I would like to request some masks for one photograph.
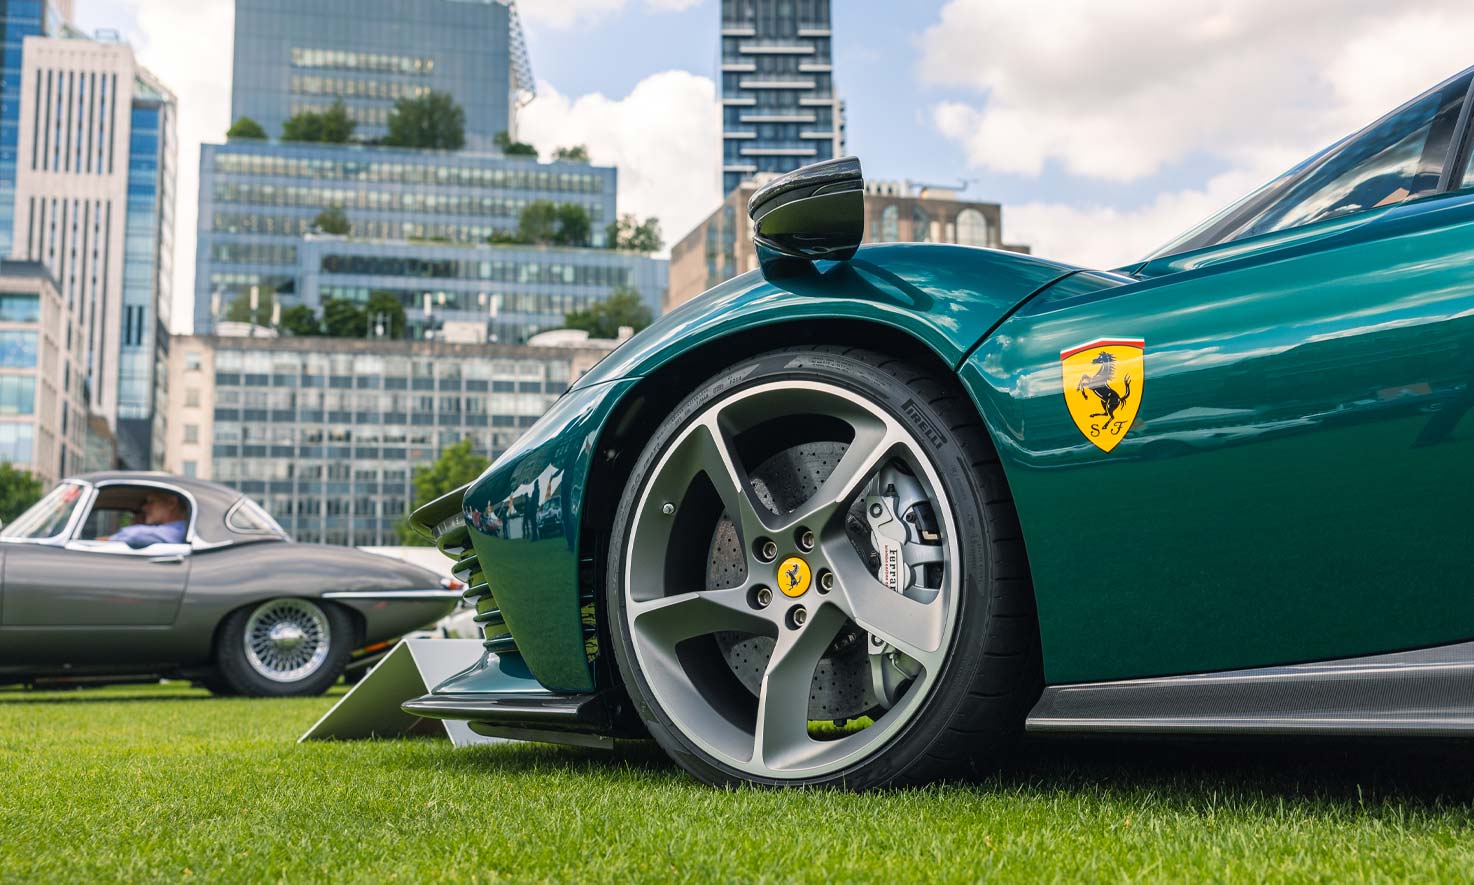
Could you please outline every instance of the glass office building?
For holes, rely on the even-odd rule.
[[[47,484],[82,468],[88,413],[82,385],[83,347],[74,312],[67,306],[52,275],[41,263],[0,260],[0,460],[29,471]]]
[[[844,155],[843,107],[834,88],[831,42],[830,0],[721,0],[721,88],[723,119],[723,194],[727,194],[758,173],[784,173],[808,164]]]
[[[113,40],[89,40],[69,29],[59,38],[28,36],[24,43],[12,255],[44,263],[53,275],[69,308],[76,313],[84,341],[87,396],[91,410],[106,421],[125,467],[144,470],[161,464],[162,440],[159,409],[166,380],[162,368],[172,301],[172,254],[177,151],[175,98],[159,80],[138,64],[129,45]]]
[[[444,448],[469,438],[475,451],[492,458],[504,451],[603,351],[516,346],[460,345],[438,341],[366,341],[316,338],[241,338],[192,336],[177,338],[170,356],[178,394],[171,402],[169,471],[227,483],[261,502],[298,541],[359,545],[396,544],[395,526],[413,504],[413,469],[433,462]]]
[[[389,292],[405,306],[408,334],[413,338],[446,337],[511,344],[523,342],[538,332],[563,327],[567,313],[584,310],[618,288],[637,291],[653,316],[659,316],[666,293],[668,261],[641,255],[601,249],[516,246],[465,247],[387,242],[370,242],[323,237],[307,239],[298,246],[302,302],[318,308],[326,298],[346,299],[362,305],[375,293]],[[461,333],[446,333],[455,324]]]
[[[340,98],[357,124],[358,137],[380,138],[396,100],[435,91],[449,93],[465,110],[467,148],[488,149],[499,131],[515,132],[514,115],[517,105],[531,98],[533,84],[514,4],[511,0],[236,0],[232,100],[232,119],[247,116],[261,124],[273,139],[280,136],[282,123],[296,112],[324,109]]]
[[[22,65],[25,37],[57,34],[65,23],[64,13],[69,13],[70,0],[64,6],[42,0],[0,0],[0,257],[9,256],[11,251],[20,126]]]
[[[165,410],[156,406],[166,401],[168,376],[166,369],[173,279],[172,257],[175,190],[173,98],[142,76],[134,86],[129,140],[122,279],[123,319],[118,361],[118,442],[127,463],[157,468],[162,465]]]
[[[498,294],[566,296],[575,303],[608,294],[614,284],[636,287],[657,309],[664,289],[664,261],[602,249],[605,226],[615,218],[617,174],[613,168],[574,163],[549,163],[492,153],[424,151],[350,145],[310,145],[235,141],[202,147],[194,328],[199,334],[210,331],[233,303],[255,289],[282,304],[320,305],[322,295],[365,299],[373,287],[396,291],[411,312],[422,310],[427,291],[437,311],[454,292],[482,296],[477,316],[490,322],[497,316]],[[522,209],[533,200],[578,204],[590,214],[594,249],[485,246],[491,234],[515,232]],[[327,241],[336,243],[332,255],[391,255],[401,261],[422,255],[426,263],[411,270],[342,273],[338,262],[323,263]],[[340,207],[353,228],[348,238],[310,237],[315,217],[326,207]],[[546,315],[517,329],[489,329],[496,341],[522,340],[530,331],[561,323],[562,315]],[[565,266],[615,268],[598,278],[583,270],[557,277],[551,269]],[[444,270],[444,261],[473,262],[477,269]],[[411,315],[412,327],[422,331],[428,325]],[[480,263],[496,266],[481,277]],[[513,268],[507,264],[525,259],[528,266]]]

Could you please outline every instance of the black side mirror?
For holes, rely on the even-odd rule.
[[[805,166],[768,183],[754,193],[748,204],[748,212],[753,224],[754,242],[767,267],[767,258],[779,256],[809,261],[820,260],[849,260],[863,241],[864,221],[864,179],[858,157],[845,157]]]

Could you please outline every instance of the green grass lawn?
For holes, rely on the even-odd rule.
[[[298,745],[293,742],[333,700],[221,700],[176,684],[58,692],[0,691],[0,882],[198,879],[208,881],[573,880],[1051,881],[1474,881],[1474,745],[1182,744],[1058,742],[1032,746],[1014,769],[974,785],[860,795],[825,792],[716,791],[693,783],[645,744],[608,752],[510,744],[459,750],[429,739]]]

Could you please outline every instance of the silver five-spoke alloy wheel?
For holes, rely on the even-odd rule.
[[[939,675],[956,631],[961,581],[957,526],[939,475],[914,432],[887,411],[843,386],[806,380],[763,383],[718,397],[677,433],[649,473],[635,505],[623,564],[624,619],[636,661],[655,701],[684,736],[717,761],[748,776],[781,780],[819,777],[865,760],[898,734],[921,708]]]
[[[244,645],[247,662],[256,673],[274,682],[289,683],[306,679],[321,669],[328,657],[332,638],[328,619],[320,607],[308,600],[292,598],[279,598],[261,604],[251,614],[244,625]]]

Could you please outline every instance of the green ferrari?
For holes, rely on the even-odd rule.
[[[404,706],[419,716],[461,719],[486,735],[597,745],[625,737],[653,738],[687,771],[712,784],[880,786],[923,782],[995,765],[1023,733],[1474,736],[1474,595],[1461,575],[1474,561],[1474,184],[1471,68],[1300,164],[1140,262],[1111,271],[1088,270],[1021,254],[940,244],[864,244],[864,183],[855,158],[810,165],[761,187],[748,204],[761,266],[674,310],[604,359],[475,482],[416,511],[413,521],[454,560],[487,635],[482,660]]]

